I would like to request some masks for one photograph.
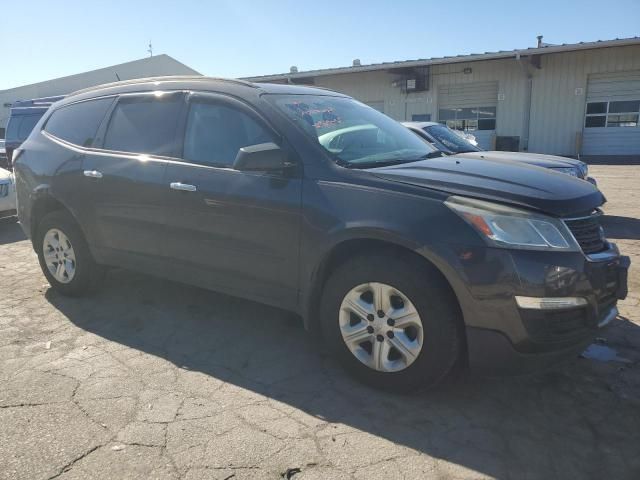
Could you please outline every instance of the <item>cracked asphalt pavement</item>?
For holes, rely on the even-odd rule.
[[[222,295],[121,270],[110,271],[103,289],[91,298],[74,299],[61,297],[48,288],[34,253],[15,222],[0,222],[0,479],[272,479],[529,478],[640,478],[640,166],[593,166],[592,171],[609,200],[605,207],[607,232],[632,259],[629,298],[620,304],[620,317],[602,331],[600,343],[617,351],[618,360],[606,362],[583,358],[538,375],[514,378],[463,377],[433,392],[405,397],[373,390],[353,382],[305,333],[297,320],[284,312]]]

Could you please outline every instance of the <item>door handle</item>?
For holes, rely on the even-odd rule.
[[[94,170],[85,170],[83,173],[85,177],[94,178],[95,178],[99,179],[103,177],[103,175],[100,171]]]
[[[180,183],[182,182],[174,182],[170,183],[170,188],[176,190],[192,192],[195,192],[197,189],[195,185]]]

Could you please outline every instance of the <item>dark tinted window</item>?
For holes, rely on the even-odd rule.
[[[412,121],[431,121],[431,114],[413,114],[412,117]]]
[[[145,96],[124,98],[120,100],[111,117],[105,138],[104,147],[106,149],[127,152],[152,154],[169,156],[174,154],[173,149],[177,122],[182,102],[182,95],[147,95]]]
[[[74,144],[87,147],[91,145],[102,120],[114,98],[106,98],[104,99],[92,100],[78,103],[63,107],[53,112],[45,126],[45,131],[59,138]]]
[[[606,116],[602,115],[597,115],[599,116],[587,116],[585,120],[585,127],[589,128],[598,127],[605,127],[606,123]]]
[[[273,141],[268,132],[255,120],[244,112],[221,104],[205,103],[193,103],[189,111],[184,143],[184,159],[196,163],[217,166],[228,166],[232,165],[240,148]]]
[[[587,114],[595,114],[606,113],[607,111],[607,102],[593,102],[587,104]]]
[[[609,113],[623,113],[638,112],[640,109],[640,101],[612,101],[609,105]]]
[[[478,130],[495,130],[496,128],[496,120],[494,119],[479,119],[478,122]]]
[[[29,115],[22,116],[22,120],[18,128],[17,136],[19,141],[24,141],[29,135],[43,114],[35,114]]]
[[[20,124],[23,117],[17,116],[12,116],[9,120],[8,125],[7,123],[6,139],[10,141],[17,140],[18,130]]]

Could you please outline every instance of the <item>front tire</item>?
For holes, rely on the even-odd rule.
[[[461,316],[453,293],[440,274],[432,267],[413,261],[402,254],[391,252],[387,254],[364,255],[351,259],[336,269],[325,284],[321,306],[321,324],[324,336],[331,350],[347,370],[362,382],[375,387],[397,392],[420,390],[434,386],[450,373],[457,361],[462,343],[460,330]]]
[[[82,232],[72,216],[68,213],[63,211],[56,211],[46,215],[39,223],[34,241],[40,265],[45,276],[53,289],[64,295],[71,296],[81,296],[93,291],[99,286],[104,276],[104,268],[95,262]]]

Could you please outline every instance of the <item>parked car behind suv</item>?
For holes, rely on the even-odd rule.
[[[5,142],[6,156],[6,165],[0,165],[3,168],[11,169],[13,151],[28,137],[36,124],[52,104],[65,97],[63,96],[57,96],[53,97],[46,97],[28,100],[20,100],[13,103],[7,125]]]
[[[453,130],[447,126],[436,122],[402,122],[405,126],[430,143],[440,151],[447,155],[464,154],[464,157],[485,159],[515,161],[552,169],[556,171],[580,178],[596,184],[596,180],[588,176],[588,165],[582,161],[564,157],[524,152],[484,151],[457,131]]]
[[[15,216],[16,212],[16,195],[14,181],[14,177],[12,173],[4,168],[0,168],[0,218]]]
[[[6,154],[5,141],[4,139],[0,139],[0,168],[4,168],[5,169],[7,168],[9,164],[8,159]]]
[[[462,359],[477,368],[518,371],[547,365],[580,352],[599,330],[617,315],[616,300],[625,296],[627,259],[603,236],[598,208],[605,202],[602,195],[592,184],[538,167],[455,156],[428,159],[436,151],[396,121],[346,96],[326,90],[290,85],[251,84],[243,81],[169,77],[124,82],[76,92],[49,110],[17,153],[16,170],[20,224],[31,238],[45,276],[55,290],[68,295],[80,295],[98,286],[106,265],[126,267],[292,310],[302,315],[307,329],[323,335],[337,358],[362,381],[391,390],[407,390],[436,384]],[[375,125],[376,134],[357,135],[333,149],[318,140],[332,131]]]

